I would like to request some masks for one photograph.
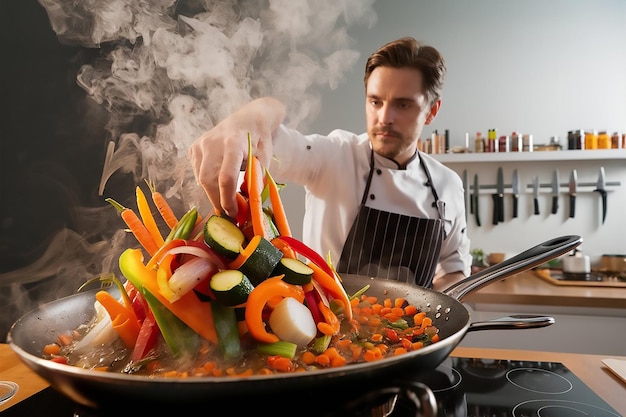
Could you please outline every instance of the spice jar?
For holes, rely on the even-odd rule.
[[[485,146],[484,139],[481,132],[476,132],[475,136],[475,140],[474,148],[476,153],[480,153],[485,152]]]
[[[607,149],[611,148],[611,142],[607,132],[605,131],[600,131],[598,134],[598,141],[597,148],[600,149]]]

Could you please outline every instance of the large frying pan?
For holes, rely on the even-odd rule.
[[[41,306],[16,321],[9,332],[8,341],[12,348],[26,364],[58,390],[78,403],[104,415],[121,415],[129,402],[135,402],[139,408],[153,406],[161,412],[168,408],[178,413],[188,408],[205,407],[208,413],[223,405],[237,414],[263,410],[277,414],[308,413],[318,415],[340,415],[331,413],[347,400],[358,398],[368,390],[381,388],[404,376],[431,371],[443,362],[469,331],[489,329],[541,327],[553,323],[552,317],[511,317],[490,322],[471,323],[469,310],[461,303],[465,296],[481,287],[528,269],[573,250],[583,241],[579,236],[565,236],[549,240],[467,278],[443,292],[438,292],[402,282],[355,275],[342,276],[348,294],[353,293],[369,284],[368,294],[384,297],[404,297],[411,303],[426,311],[440,331],[441,341],[423,349],[369,363],[354,364],[339,368],[292,374],[223,378],[204,377],[181,379],[158,379],[142,376],[90,371],[41,359],[41,353],[44,345],[56,339],[57,335],[88,321],[93,317],[94,292],[76,294]]]

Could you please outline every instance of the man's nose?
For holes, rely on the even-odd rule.
[[[387,125],[393,123],[394,118],[394,114],[393,110],[391,106],[387,104],[384,104],[384,105],[380,107],[378,116],[379,118],[379,123]]]

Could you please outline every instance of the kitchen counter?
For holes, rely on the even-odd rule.
[[[526,271],[488,285],[468,296],[464,301],[471,304],[502,304],[556,306],[569,307],[586,307],[608,309],[623,309],[626,313],[626,287],[590,286],[570,285],[555,285],[540,277],[536,271]]]
[[[461,357],[472,357],[496,359],[526,361],[560,362],[568,368],[604,400],[622,415],[626,415],[626,384],[600,362],[607,356],[596,355],[514,350],[492,349],[457,347],[450,356]],[[6,403],[0,406],[0,412],[35,394],[48,386],[48,384],[23,364],[7,344],[0,344],[0,379],[13,381],[19,384],[19,392]],[[618,357],[613,358],[626,360],[626,357]]]

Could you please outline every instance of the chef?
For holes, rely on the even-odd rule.
[[[387,43],[369,57],[365,69],[365,103],[367,132],[359,134],[337,129],[326,135],[314,134],[305,135],[286,126],[286,107],[275,98],[265,97],[249,102],[201,136],[191,146],[189,155],[196,177],[214,206],[234,218],[237,211],[235,196],[239,175],[248,153],[248,133],[252,141],[253,152],[278,182],[292,182],[304,186],[306,194],[303,234],[303,241],[323,256],[328,254],[339,273],[352,273],[415,283],[422,286],[442,289],[468,275],[471,267],[470,242],[466,232],[463,182],[456,173],[418,149],[417,144],[424,126],[430,124],[440,110],[440,95],[446,70],[444,59],[436,49],[407,37]]]

